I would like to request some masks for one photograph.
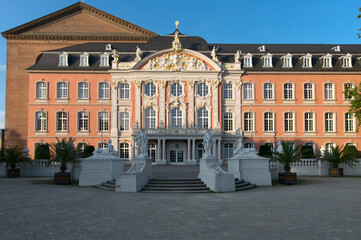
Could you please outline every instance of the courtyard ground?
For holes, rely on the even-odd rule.
[[[27,239],[78,239],[188,239],[294,239],[361,239],[361,178],[344,177],[340,178],[300,177],[299,185],[287,186],[276,184],[272,187],[259,187],[249,190],[231,193],[179,194],[129,193],[118,193],[102,190],[92,187],[80,187],[75,184],[69,186],[53,185],[50,178],[24,178],[14,179],[0,178],[0,240]]]

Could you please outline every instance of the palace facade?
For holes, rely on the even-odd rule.
[[[316,154],[323,145],[327,150],[333,145],[351,144],[358,147],[361,142],[355,116],[349,112],[350,99],[344,94],[345,90],[359,84],[361,72],[361,45],[300,44],[213,44],[200,37],[186,35],[179,32],[178,23],[173,33],[163,36],[153,35],[136,42],[136,37],[128,42],[111,39],[84,42],[42,51],[27,70],[27,119],[22,123],[18,118],[16,122],[27,126],[27,145],[32,155],[37,144],[54,142],[56,137],[74,137],[79,148],[89,145],[105,147],[109,138],[123,160],[131,160],[137,151],[133,138],[143,127],[149,139],[149,155],[155,164],[196,165],[203,152],[202,139],[206,129],[211,129],[216,141],[213,148],[213,154],[223,161],[232,157],[234,144],[240,135],[244,136],[245,147],[258,147],[263,144],[274,144],[280,140],[295,140],[297,144],[312,145]]]

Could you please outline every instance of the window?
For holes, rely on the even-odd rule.
[[[67,83],[65,82],[58,82],[57,85],[57,98],[60,99],[66,99],[68,98],[68,94]]]
[[[47,116],[46,112],[39,111],[41,112],[36,112],[35,114],[36,118],[36,122],[35,131],[46,131],[47,129]]]
[[[325,100],[335,99],[334,98],[334,84],[332,83],[328,83],[324,84],[324,96]]]
[[[293,88],[294,85],[291,83],[285,83],[284,86],[284,99],[287,100],[294,99]]]
[[[80,55],[80,64],[79,66],[85,67],[89,66],[89,55],[88,53],[84,53]]]
[[[355,128],[355,124],[354,115],[350,113],[345,113],[345,132],[354,132]]]
[[[47,82],[41,81],[43,82],[37,82],[36,85],[36,98],[41,99],[46,99],[47,97]]]
[[[274,113],[270,112],[266,112],[265,114],[264,112],[264,131],[267,132],[274,131]]]
[[[204,108],[200,108],[197,113],[197,120],[198,120],[197,122],[198,128],[206,128],[210,127],[208,125],[208,111]]]
[[[104,142],[100,142],[102,143],[98,143],[98,148],[105,149],[107,149],[108,145],[108,143]]]
[[[145,128],[156,128],[156,111],[152,108],[147,108],[145,111]]]
[[[335,144],[333,143],[327,143],[325,144],[326,148],[325,150],[330,153],[332,152],[332,148],[336,147],[335,146]]]
[[[171,85],[170,90],[172,95],[177,97],[181,95],[182,93],[182,87],[179,83],[175,83]]]
[[[249,53],[245,55],[243,59],[244,68],[245,67],[250,67],[254,66],[252,64],[252,54]]]
[[[325,131],[327,132],[331,132],[335,131],[334,126],[335,121],[334,117],[334,113],[325,113]]]
[[[345,68],[351,68],[352,66],[352,56],[351,54],[347,54],[341,57],[342,61],[342,67]]]
[[[175,108],[171,110],[171,124],[173,128],[181,128],[182,126],[182,112],[179,108]]]
[[[199,144],[197,148],[197,154],[198,160],[202,158],[203,157],[204,149],[203,144]]]
[[[232,157],[233,157],[233,143],[226,142],[225,144],[224,142],[224,159],[228,159]]]
[[[353,89],[354,89],[355,85],[352,83],[345,83],[344,86],[344,96],[345,100],[350,100],[354,98],[348,93],[348,92]]]
[[[57,131],[67,131],[68,129],[68,113],[66,112],[57,112]]]
[[[284,56],[282,56],[283,60],[283,67],[286,68],[291,68],[292,66],[292,55],[288,53],[289,54],[287,54]]]
[[[310,83],[305,83],[304,86],[304,100],[307,100],[314,99],[314,84]]]
[[[286,112],[284,115],[284,131],[286,132],[290,132],[294,131],[294,113],[290,112]]]
[[[129,143],[120,143],[119,146],[119,155],[121,156],[118,156],[122,159],[129,159]]]
[[[245,83],[243,86],[243,98],[246,99],[253,99],[253,84],[251,83]]]
[[[129,94],[130,90],[129,92],[129,84],[127,83],[120,83],[119,86],[119,95],[120,99],[129,99],[130,95]]]
[[[267,54],[262,57],[263,59],[263,67],[272,67],[272,54],[267,53]]]
[[[87,143],[83,142],[79,142],[81,143],[77,143],[77,149],[79,152],[77,153],[79,153],[78,157],[81,157],[81,155],[84,151],[86,145],[87,147]]]
[[[271,83],[265,83],[264,86],[264,99],[266,100],[275,98],[273,96],[273,84]]]
[[[105,67],[109,66],[109,55],[105,53],[101,55],[100,58],[100,66]]]
[[[306,112],[305,115],[305,132],[313,132],[314,130],[314,113],[310,112]]]
[[[78,99],[88,99],[89,97],[89,83],[85,82],[81,82],[79,83],[78,84]]]
[[[145,86],[145,94],[150,97],[154,96],[156,92],[156,86],[152,83],[147,83]]]
[[[59,66],[68,66],[68,54],[64,52],[60,54],[59,57]]]
[[[303,66],[301,67],[306,68],[312,68],[312,56],[311,54],[307,54],[301,57],[302,60],[303,58]]]
[[[233,131],[233,113],[226,113],[228,112],[224,113],[223,118],[223,123],[224,131]]]
[[[152,160],[150,161],[155,162],[156,154],[156,145],[154,143],[150,143],[149,145],[148,143],[148,157]]]
[[[206,83],[200,83],[197,87],[197,94],[202,97],[203,97],[207,95],[208,95],[208,85],[207,87]]]
[[[129,131],[130,120],[129,119],[129,113],[127,112],[120,112],[120,131]]]
[[[109,113],[107,112],[99,112],[98,115],[99,131],[109,131]]]
[[[109,99],[110,97],[109,83],[105,82],[101,82],[100,84],[99,82],[99,99]]]
[[[244,114],[244,131],[248,132],[250,131],[254,131],[254,126],[253,113],[251,112],[247,112],[245,113]]]
[[[254,147],[254,143],[252,142],[247,142],[245,143],[244,144],[244,148],[253,148]]]
[[[223,99],[233,99],[233,89],[232,84],[224,84],[223,87]]]
[[[90,113],[82,111],[84,112],[78,112],[78,131],[88,131],[89,129],[89,114]]]
[[[331,54],[327,54],[321,57],[323,62],[323,63],[322,67],[325,68],[331,68],[332,66],[332,56]]]

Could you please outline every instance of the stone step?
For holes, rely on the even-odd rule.
[[[101,183],[101,186],[115,189],[115,184],[109,183]]]
[[[140,193],[170,193],[174,194],[187,193],[208,193],[211,191],[209,190],[202,190],[186,191],[160,191],[148,190],[144,189],[140,191],[142,192]]]
[[[183,187],[207,187],[206,184],[201,183],[193,184],[173,184],[167,183],[159,184],[149,183],[144,187],[172,187],[176,188]]]
[[[105,183],[115,185],[116,183],[116,182],[112,180],[109,180]]]
[[[203,182],[201,181],[157,181],[151,180],[150,179],[149,184],[200,184]]]
[[[144,187],[142,191],[146,190],[157,191],[171,191],[169,192],[178,191],[198,191],[203,190],[210,191],[208,187],[185,187],[177,188],[169,187],[165,188],[153,187]]]
[[[95,187],[100,189],[112,191],[115,191],[115,187],[108,187],[101,185],[96,185]]]
[[[257,185],[251,184],[247,184],[247,185],[239,187],[236,187],[236,191],[238,191],[250,189],[255,187]]]
[[[197,178],[155,178],[151,179],[151,181],[202,181],[201,179]]]
[[[237,187],[241,187],[251,184],[247,182],[242,182],[240,183],[236,183],[235,186]]]

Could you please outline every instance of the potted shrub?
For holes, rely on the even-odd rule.
[[[2,157],[7,167],[7,177],[10,178],[19,177],[20,175],[19,163],[23,163],[30,162],[30,159],[26,156],[25,155],[24,149],[19,147],[20,146],[9,146],[5,148],[4,149],[2,154],[3,156]]]
[[[89,157],[93,155],[93,151],[95,150],[94,146],[90,145],[86,145],[84,148],[84,150],[81,154],[81,158],[85,158]]]
[[[39,145],[38,145],[35,151],[34,158],[35,159],[50,159],[50,152],[49,145],[47,144],[41,144]]]
[[[320,159],[323,161],[327,161],[330,162],[331,166],[329,169],[329,176],[334,177],[342,177],[343,175],[343,168],[338,167],[340,164],[349,165],[347,166],[353,167],[356,162],[358,162],[358,160],[354,159],[355,155],[351,152],[347,152],[343,146],[344,145],[340,146],[336,146],[336,147],[331,146],[331,150],[329,151],[324,151],[323,154]],[[357,158],[357,153],[356,155]]]
[[[73,141],[74,140],[70,137],[67,141],[65,137],[61,140],[60,141],[57,137],[57,142],[50,145],[51,151],[51,157],[49,163],[50,164],[55,164],[59,163],[60,165],[60,172],[56,173],[55,174],[54,179],[54,183],[57,184],[71,184],[71,173],[67,172],[65,172],[67,168],[67,164],[69,163],[73,163],[77,162],[77,155],[78,155],[77,151],[74,146]]]
[[[296,184],[297,182],[297,174],[295,173],[290,172],[291,168],[290,164],[299,160],[301,156],[300,146],[294,147],[294,141],[285,141],[281,140],[280,143],[282,148],[281,152],[279,149],[277,150],[272,149],[272,155],[271,160],[280,162],[280,163],[284,164],[284,168],[285,172],[283,173],[279,173],[279,183],[284,184]]]

